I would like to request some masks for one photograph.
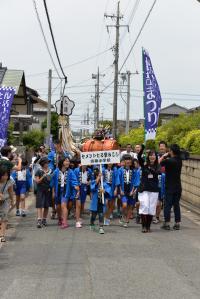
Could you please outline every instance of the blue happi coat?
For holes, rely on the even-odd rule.
[[[80,187],[80,199],[83,204],[86,200],[88,188],[88,184],[86,184],[82,183],[82,172],[81,167],[77,167],[74,171],[75,174],[78,181],[78,183]],[[88,182],[91,181],[92,177],[92,171],[89,167],[87,170],[86,168],[87,176],[87,180]]]
[[[32,176],[30,171],[27,167],[25,170],[26,170],[26,186],[27,192],[31,187],[32,189]],[[13,171],[11,174],[11,175],[15,182],[16,185],[18,181],[18,171]],[[24,170],[23,168],[22,170]]]
[[[54,171],[56,167],[56,151],[52,150],[54,151],[49,152],[48,156],[49,162],[50,160],[49,164],[49,168]],[[71,158],[70,154],[67,152],[63,151],[63,156],[66,158]]]
[[[161,199],[164,199],[165,197],[165,192],[166,194],[165,187],[165,173],[162,173],[159,177],[159,181],[160,195]]]
[[[76,167],[78,168],[75,168],[74,172],[78,181],[80,187],[82,183],[82,171],[80,167]],[[89,177],[87,178],[91,180],[92,176],[92,172],[90,168],[89,168],[86,170],[88,174],[87,176]]]
[[[120,186],[123,193],[124,192],[124,188],[125,178],[126,177],[125,172],[126,174],[126,168],[124,167],[122,167],[118,169],[118,173],[120,182]],[[130,190],[132,190],[136,183],[136,175],[134,171],[134,169],[130,169],[131,173],[131,177],[129,178],[130,180]]]
[[[134,187],[135,189],[139,187],[141,179],[141,170],[139,167],[138,169],[134,169]]]
[[[96,180],[92,180],[90,185],[91,191],[91,197],[90,210],[93,211],[97,211],[98,203],[98,192],[100,187],[101,189],[101,183],[97,184],[96,185]],[[105,191],[105,193],[107,193],[110,197],[111,195],[111,187],[107,184],[105,182],[103,183],[103,187]],[[104,195],[105,197],[105,194]]]
[[[119,174],[117,168],[115,167],[112,169],[111,170],[110,181],[108,176],[107,173],[108,172],[107,168],[104,167],[103,170],[103,179],[106,184],[108,184],[111,188],[111,198],[114,198],[114,192],[116,187],[120,185]]]
[[[65,187],[65,191],[64,198],[70,199],[72,195],[72,194],[75,190],[76,192],[75,187],[78,186],[78,181],[75,175],[73,170],[69,168],[66,176]],[[59,182],[59,177],[60,171],[57,167],[53,174],[52,183],[53,187],[55,191],[55,195],[57,198],[58,194]]]

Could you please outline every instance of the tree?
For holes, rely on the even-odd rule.
[[[144,128],[135,128],[137,129],[133,129],[128,133],[130,134],[124,135],[120,135],[118,141],[119,139],[119,143],[123,146],[126,146],[128,144],[134,145],[136,144],[140,144],[144,143]]]
[[[105,128],[106,127],[110,127],[112,130],[112,123],[114,122],[107,120],[101,120],[103,121],[99,121],[99,126]]]
[[[35,129],[27,133],[23,136],[23,144],[28,148],[37,149],[41,144],[45,144],[44,143],[45,134],[44,131],[39,130]]]
[[[15,139],[16,139],[13,134],[14,128],[14,124],[11,120],[8,127],[8,131],[7,140],[8,144],[12,144],[11,145],[15,143]]]
[[[59,117],[57,113],[56,112],[52,112],[51,115],[51,134],[53,135],[53,139],[58,139],[59,130],[58,117]],[[46,129],[47,127],[47,119],[45,119],[41,126],[42,130]]]

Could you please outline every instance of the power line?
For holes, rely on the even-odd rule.
[[[69,68],[75,66],[79,64],[81,64],[88,61],[93,59],[104,54],[105,53],[111,50],[112,50],[112,48],[108,48],[110,49],[107,49],[103,51],[93,55],[87,58],[81,60],[69,65],[64,66],[63,68],[66,69],[64,68]],[[41,73],[36,73],[27,75],[27,77],[33,77],[38,76],[45,75],[49,72],[39,72]],[[86,80],[83,81],[89,81],[90,79]]]
[[[37,18],[40,28],[45,44],[51,60],[55,70],[59,78],[61,79],[61,77],[58,71],[56,66],[52,55],[48,44],[47,39],[45,35],[43,27],[41,21],[38,11],[36,2],[37,1],[33,0],[33,3]],[[44,73],[47,74],[47,72]]]
[[[55,41],[55,40],[52,28],[50,19],[47,6],[46,1],[47,0],[43,0],[44,5],[47,18],[48,22],[51,35],[54,47],[54,48],[57,58],[60,68],[65,80],[66,83],[67,79],[67,76],[66,76],[62,66],[60,60],[58,53],[57,48]]]
[[[69,68],[75,66],[79,64],[81,64],[88,61],[89,60],[93,59],[101,55],[102,55],[107,52],[113,49],[112,47],[110,48],[105,50],[95,55],[89,57],[85,59],[79,61],[70,65],[63,67],[65,68]]]
[[[138,9],[139,5],[141,1],[142,0],[136,0],[136,2],[133,8],[131,15],[129,19],[129,23],[128,21],[129,26],[130,26],[135,16]]]
[[[129,27],[129,29],[135,16],[138,8],[141,1],[142,0],[136,0],[136,1],[131,12],[128,22]],[[127,31],[126,30],[122,36],[120,41],[122,42],[122,41],[126,35]]]
[[[200,97],[200,94],[192,94],[184,93],[170,92],[164,91],[166,92],[161,92],[161,96],[163,94],[171,95],[184,96],[185,96]],[[138,92],[142,92],[144,91],[140,89],[136,89],[134,88],[131,90]]]
[[[154,2],[149,11],[146,18],[145,19],[145,20],[135,40],[135,41],[132,46],[128,54],[121,67],[119,72],[121,72],[121,71],[126,63],[130,55],[138,40],[146,24],[157,1],[158,0],[154,0]]]

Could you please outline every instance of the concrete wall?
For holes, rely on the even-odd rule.
[[[183,162],[182,175],[182,186],[183,190],[182,195],[182,199],[195,207],[196,207],[200,208],[200,156],[190,156],[192,157],[188,160]]]

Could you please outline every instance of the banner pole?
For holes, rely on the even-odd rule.
[[[143,72],[142,70],[143,76],[143,105],[144,121],[144,144],[145,148],[144,151],[145,163],[146,161],[146,131],[145,133],[146,125],[146,119],[145,115],[146,117],[145,108],[145,89],[144,91],[145,87],[145,75],[144,71],[145,67],[143,66],[145,66],[144,55],[144,48],[142,48],[142,64]]]
[[[101,189],[103,189],[103,175],[102,168],[102,164],[100,164],[100,168],[101,178]],[[104,192],[103,194],[102,192],[102,203],[105,204]]]

